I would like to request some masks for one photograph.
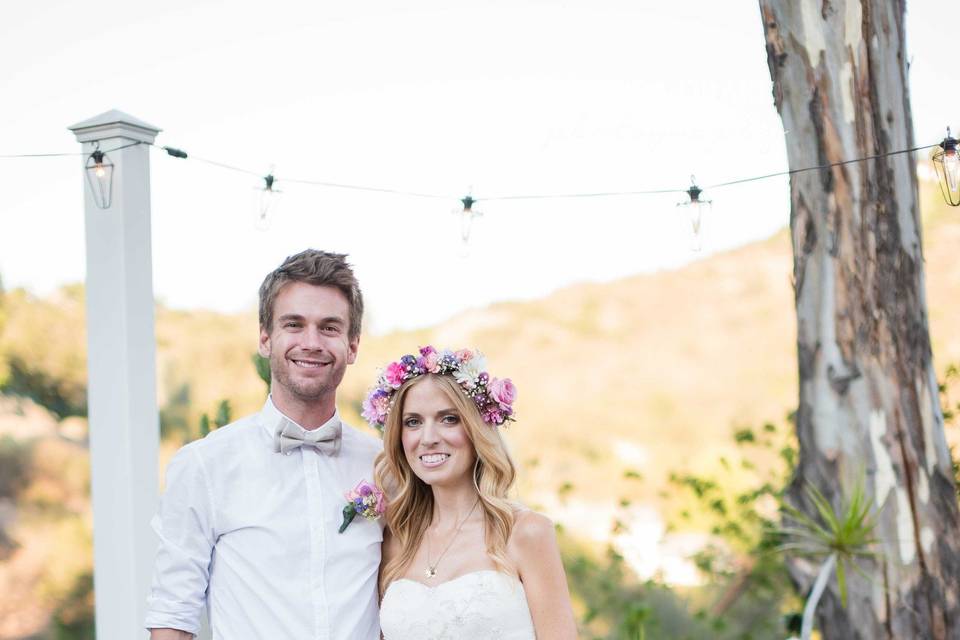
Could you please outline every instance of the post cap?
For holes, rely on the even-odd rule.
[[[85,142],[115,137],[120,137],[143,142],[152,143],[161,129],[153,125],[147,123],[119,110],[113,109],[68,127],[75,135],[79,142]]]

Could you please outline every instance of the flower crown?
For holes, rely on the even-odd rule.
[[[516,388],[509,378],[499,379],[490,376],[486,371],[486,359],[480,352],[463,349],[454,352],[448,349],[439,351],[430,345],[419,349],[420,356],[405,355],[398,361],[389,363],[381,373],[376,384],[364,401],[361,415],[374,427],[382,432],[396,391],[404,382],[428,373],[452,376],[466,395],[474,401],[483,420],[491,426],[499,426],[505,422],[514,420],[512,405],[516,397]]]

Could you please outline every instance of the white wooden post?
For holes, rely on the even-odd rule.
[[[96,140],[114,166],[111,207],[99,209],[84,174],[86,255],[86,318],[88,345],[88,399],[94,528],[96,635],[99,640],[122,640],[147,637],[142,623],[157,539],[148,525],[157,508],[159,423],[156,399],[154,309],[152,273],[149,145],[141,144],[114,151],[110,150],[136,141],[152,143],[160,129],[114,110],[69,127],[83,147],[85,164]]]

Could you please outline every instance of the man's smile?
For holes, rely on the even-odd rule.
[[[297,366],[302,368],[317,369],[322,367],[327,366],[332,363],[324,361],[307,359],[296,359],[292,358],[289,360]]]

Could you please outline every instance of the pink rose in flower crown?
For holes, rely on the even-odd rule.
[[[387,383],[394,388],[399,388],[404,381],[404,375],[406,372],[404,366],[398,362],[392,362],[387,367],[384,373],[384,376]]]
[[[517,391],[515,386],[509,378],[503,379],[492,378],[487,385],[487,389],[491,399],[498,403],[500,407],[505,410],[510,409],[516,398]]]
[[[463,363],[469,360],[473,357],[473,352],[468,349],[460,349],[455,352],[455,356],[460,363]]]
[[[436,373],[440,370],[438,366],[440,357],[439,353],[431,346],[420,348],[421,357],[419,363],[422,368],[431,373]]]

